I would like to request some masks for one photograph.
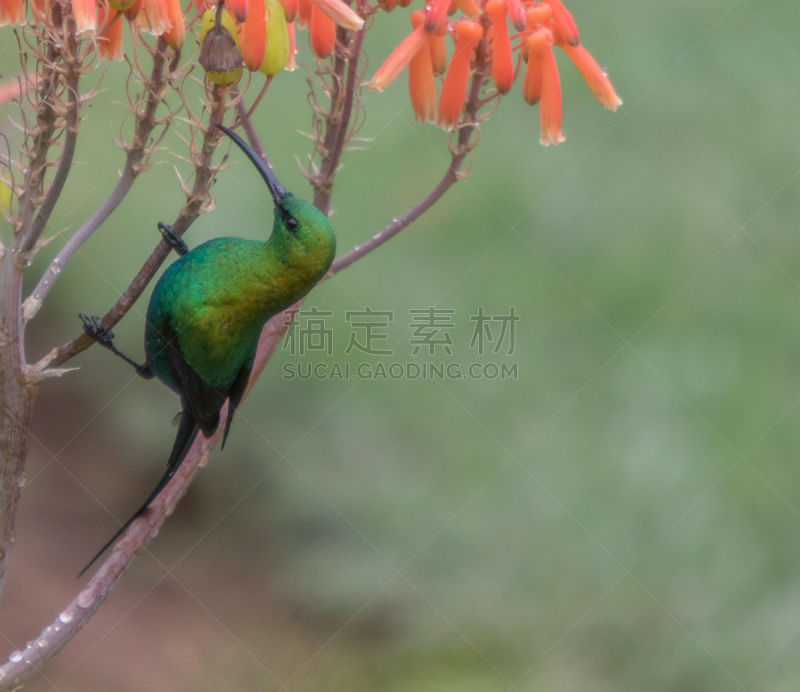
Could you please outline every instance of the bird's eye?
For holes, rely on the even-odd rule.
[[[296,232],[299,226],[299,223],[296,218],[290,216],[286,221],[286,226],[290,232]]]

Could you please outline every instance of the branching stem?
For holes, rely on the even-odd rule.
[[[347,61],[338,46],[333,71],[333,81],[330,93],[330,110],[327,114],[325,137],[319,149],[322,161],[319,174],[310,179],[314,190],[314,205],[328,216],[330,209],[330,203],[335,178],[350,126],[355,94],[360,82],[358,70],[365,31],[364,27],[353,35],[340,27],[337,31],[337,43],[347,46]],[[345,82],[345,66],[347,66],[347,81]],[[345,92],[342,98],[342,88]]]
[[[65,84],[67,95],[67,107],[65,117],[65,131],[62,154],[55,175],[29,232],[25,234],[19,252],[26,253],[31,251],[41,236],[60,196],[72,166],[78,132],[80,108],[79,81],[81,74],[81,65],[77,47],[75,19],[69,16],[66,21],[65,60],[66,67]]]
[[[136,126],[134,140],[127,150],[126,162],[116,187],[105,201],[70,238],[45,271],[25,305],[25,316],[28,320],[35,315],[59,274],[77,251],[110,216],[124,199],[143,169],[142,165],[152,148],[150,141],[151,135],[158,122],[155,117],[158,105],[163,102],[171,79],[178,68],[176,63],[170,64],[168,75],[164,74],[167,45],[162,35],[157,42],[156,49],[153,53],[153,66],[149,80],[145,80],[144,89],[147,97],[144,109],[136,115]],[[170,125],[167,119],[164,130]]]

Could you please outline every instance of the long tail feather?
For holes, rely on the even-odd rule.
[[[197,422],[188,411],[184,409],[177,433],[165,472],[158,484],[143,504],[125,523],[100,550],[84,568],[77,577],[80,578],[130,526],[130,525],[146,511],[152,502],[166,486],[182,463],[189,449],[197,436],[199,429]]]

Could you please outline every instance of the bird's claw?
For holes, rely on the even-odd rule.
[[[97,316],[90,317],[80,312],[79,316],[83,323],[84,332],[95,341],[107,348],[111,347],[114,336],[113,332],[102,324],[101,318]]]
[[[174,231],[171,227],[162,222],[158,222],[158,228],[164,240],[179,256],[183,256],[189,252],[188,246],[186,244]]]

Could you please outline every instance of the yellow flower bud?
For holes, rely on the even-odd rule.
[[[0,216],[4,216],[6,214],[11,214],[11,208],[12,192],[8,184],[0,178]]]
[[[137,0],[109,0],[108,5],[113,9],[119,12],[123,12],[131,9]]]
[[[266,0],[267,28],[267,40],[265,57],[259,71],[267,75],[274,75],[285,69],[289,60],[289,35],[283,7],[278,0]]]

